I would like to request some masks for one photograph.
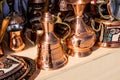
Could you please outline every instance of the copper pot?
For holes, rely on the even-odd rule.
[[[84,23],[83,19],[82,15],[83,16],[84,9],[87,3],[90,3],[91,0],[67,0],[69,4],[71,4],[73,6],[75,14],[76,17],[72,26],[71,25],[72,31],[71,35],[67,38],[67,42],[69,50],[69,54],[72,56],[80,57],[84,57],[90,55],[91,53],[91,49],[93,46],[95,42],[96,38],[96,36],[94,32],[89,26]]]
[[[110,47],[115,48],[120,47],[120,21],[115,21],[107,20],[97,19],[96,17],[95,22],[95,23],[99,23],[99,28],[97,29],[93,28],[96,32],[100,32],[99,38],[98,42],[99,46],[104,47]]]

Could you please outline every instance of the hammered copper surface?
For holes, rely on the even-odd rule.
[[[52,16],[49,12],[45,12],[43,18],[41,20],[42,25],[43,29],[43,36],[42,36],[39,44],[38,45],[38,54],[37,63],[39,68],[46,70],[52,70],[57,69],[64,66],[67,62],[68,60],[66,55],[62,47],[60,39],[54,34],[54,22]]]
[[[88,26],[84,23],[83,19],[82,15],[83,16],[84,9],[87,3],[88,2],[90,2],[90,0],[87,0],[87,1],[86,3],[86,0],[81,0],[77,0],[76,2],[78,1],[78,3],[74,4],[74,1],[71,1],[71,3],[74,9],[75,15],[76,17],[74,22],[72,26],[71,25],[72,31],[72,32],[70,36],[67,40],[68,47],[70,50],[69,49],[69,54],[72,56],[80,57],[84,57],[90,55],[91,53],[91,49],[89,48],[92,48],[95,42],[96,38],[96,36],[93,30]]]

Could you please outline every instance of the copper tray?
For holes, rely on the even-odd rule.
[[[25,57],[12,55],[7,55],[9,56],[5,56],[1,58],[0,59],[0,80],[34,80],[35,77],[39,74],[40,70],[37,69],[35,61],[29,58]]]

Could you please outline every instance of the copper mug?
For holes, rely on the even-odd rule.
[[[9,44],[10,49],[16,52],[19,51],[23,50],[25,48],[25,44],[22,37],[22,33],[24,22],[22,21],[24,21],[22,17],[19,15],[15,13],[12,13],[14,14],[10,17],[10,21],[9,24],[7,28],[8,34],[9,32],[9,39],[10,37],[9,41],[10,39]]]
[[[54,32],[54,25],[57,23],[62,23],[58,21],[60,20],[57,20],[55,23],[53,17],[49,12],[45,12],[43,15],[43,16],[40,22],[41,22],[43,30],[43,35],[42,35],[40,40],[38,44],[37,43],[38,47],[38,54],[37,63],[39,68],[41,69],[48,70],[52,70],[57,69],[64,66],[68,61],[67,55],[66,54],[63,48],[62,44],[63,44],[62,42],[65,38],[66,40],[66,37],[62,38],[63,39],[58,38]],[[63,22],[62,24],[64,24]]]
[[[72,31],[72,32],[68,38],[67,39],[67,45],[69,49],[69,55],[76,57],[84,57],[90,55],[92,51],[91,50],[91,49],[93,46],[96,40],[96,36],[94,31],[87,25],[85,23],[83,20],[83,14],[86,4],[90,3],[91,0],[67,0],[68,4],[71,4],[73,6],[76,18],[75,16],[75,19],[73,25],[71,25]]]

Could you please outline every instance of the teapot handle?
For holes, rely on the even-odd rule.
[[[53,15],[54,18],[56,18],[55,25],[57,23],[62,24],[67,26],[69,30],[68,29],[68,33],[61,39],[64,40],[69,36],[71,32],[71,28],[70,25],[62,21],[62,19],[60,17],[61,13],[60,12],[56,15],[58,16],[55,16]]]
[[[110,16],[108,15],[103,15],[100,9],[101,9],[101,6],[105,4],[107,5],[108,1],[109,0],[104,1],[104,2],[99,4],[98,9],[98,11],[101,17],[105,19],[110,19]]]

